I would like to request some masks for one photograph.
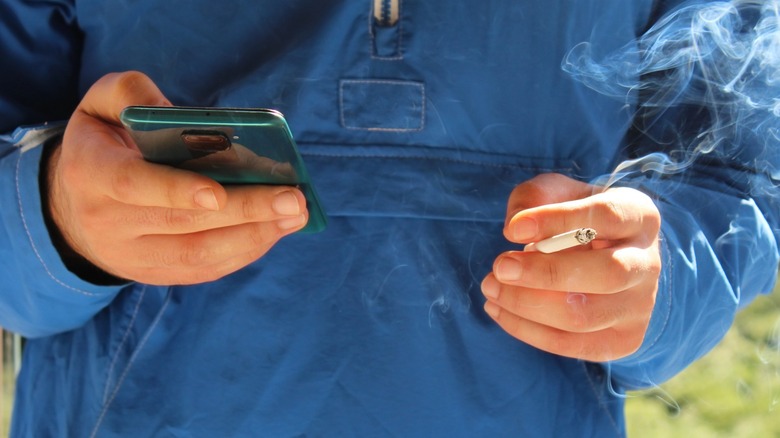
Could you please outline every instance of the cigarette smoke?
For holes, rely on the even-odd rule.
[[[562,69],[586,86],[600,93],[625,102],[628,107],[635,108],[633,135],[627,136],[627,143],[636,148],[627,160],[621,162],[608,177],[595,183],[607,188],[628,176],[644,175],[656,178],[677,173],[681,181],[689,176],[691,167],[714,165],[733,169],[728,184],[752,194],[759,193],[778,205],[780,181],[780,0],[734,0],[719,2],[688,2],[660,19],[640,37],[603,59],[594,59],[591,43],[582,43],[574,47],[562,62]],[[726,233],[715,241],[716,249],[752,242],[756,238],[736,219]],[[773,256],[757,249],[755,257]],[[737,288],[748,279],[734,280]],[[609,386],[612,394],[621,396]]]
[[[603,94],[638,105],[635,129],[658,150],[659,144],[665,152],[633,157],[617,166],[606,185],[611,185],[627,175],[652,172],[662,174],[677,174],[702,159],[743,163],[747,170],[768,175],[774,190],[780,180],[780,59],[780,0],[738,0],[729,2],[709,2],[705,4],[688,4],[661,19],[641,37],[604,59],[594,60],[590,43],[582,43],[573,48],[563,61],[562,68],[586,86]]]

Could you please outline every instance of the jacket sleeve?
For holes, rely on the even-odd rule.
[[[727,332],[738,310],[748,304],[760,294],[771,292],[777,275],[780,221],[776,187],[778,182],[764,174],[697,163],[676,178],[662,178],[633,181],[639,189],[649,193],[655,198],[662,217],[661,245],[663,267],[653,316],[643,344],[635,354],[607,365],[613,378],[622,387],[632,389],[654,386],[669,379],[714,347]],[[751,190],[735,182],[763,187],[751,195]]]
[[[780,84],[769,79],[776,73],[751,54],[732,65],[721,59],[724,47],[713,48],[685,61],[696,61],[644,72],[633,134],[627,138],[634,164],[618,184],[636,187],[654,197],[662,217],[662,270],[655,309],[643,345],[635,354],[607,365],[614,382],[628,389],[657,385],[670,378],[714,347],[727,332],[738,310],[751,302],[758,294],[771,292],[777,277],[780,235],[780,118],[774,97],[780,94]],[[755,45],[760,52],[761,10],[743,14],[738,11],[720,9],[724,31],[734,31],[730,41]],[[708,7],[724,8],[729,4],[698,2],[673,11],[689,23]],[[646,47],[662,47],[662,29],[655,29],[654,39],[644,42]],[[677,48],[690,49],[685,40],[676,40]],[[740,20],[745,16],[758,20],[758,24]],[[668,27],[676,36],[685,35],[681,30]],[[663,23],[670,27],[675,21],[669,20]]]
[[[39,169],[43,142],[62,133],[63,125],[49,125],[47,121],[66,119],[77,103],[78,90],[77,81],[81,35],[75,24],[74,10],[69,1],[0,1],[0,59],[4,60],[0,73],[0,133],[9,133],[0,136],[0,200],[2,207],[0,233],[0,326],[28,337],[43,336],[79,327],[110,302],[119,291],[119,287],[100,287],[85,282],[67,270],[52,243],[43,218],[39,182]],[[25,124],[38,124],[34,127],[15,128]]]
[[[67,270],[50,238],[43,216],[39,182],[39,169],[43,142],[58,135],[62,130],[62,126],[42,126],[17,129],[13,135],[0,137],[0,148],[2,155],[0,162],[0,201],[2,205],[2,232],[0,236],[0,291],[0,326],[28,337],[43,336],[79,327],[109,303],[119,291],[120,287],[106,287],[89,284]]]

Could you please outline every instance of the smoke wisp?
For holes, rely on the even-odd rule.
[[[562,68],[581,83],[605,95],[637,105],[637,127],[648,141],[661,146],[662,153],[655,152],[625,161],[616,168],[607,185],[635,172],[679,173],[704,155],[709,159],[739,162],[749,170],[769,175],[775,187],[780,178],[780,66],[780,0],[737,0],[729,2],[688,3],[662,18],[641,37],[603,59],[594,59],[591,43],[581,43],[572,49],[562,63]],[[674,118],[681,122],[672,128],[669,121]]]

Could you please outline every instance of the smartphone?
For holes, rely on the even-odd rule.
[[[327,223],[327,218],[285,119],[280,112],[269,109],[131,106],[122,111],[120,119],[146,160],[198,172],[226,185],[246,184],[288,185],[298,187],[305,196],[309,213],[308,224],[300,231],[307,232],[323,231]]]

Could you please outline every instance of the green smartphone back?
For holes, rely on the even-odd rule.
[[[327,219],[286,121],[280,112],[268,109],[169,107],[155,107],[133,106],[125,109],[120,115],[120,119],[146,160],[199,172],[223,184],[261,184],[297,186],[305,196],[310,219],[302,232],[318,232],[325,228]]]

